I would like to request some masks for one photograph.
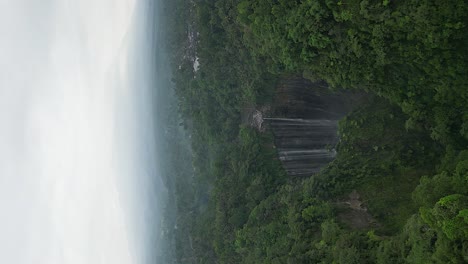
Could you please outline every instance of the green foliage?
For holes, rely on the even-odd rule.
[[[304,1],[253,1],[243,0],[237,5],[241,13],[239,20],[247,29],[244,37],[246,42],[257,55],[268,56],[281,67],[294,70],[307,70],[333,86],[371,91],[390,100],[399,105],[408,116],[408,127],[418,127],[429,128],[433,138],[445,144],[467,144],[467,118],[468,82],[466,78],[467,70],[468,37],[466,33],[467,7],[463,0],[439,1],[435,0],[394,2],[386,1],[362,1],[354,0],[337,2],[328,0]]]
[[[176,48],[172,58],[175,90],[179,101],[179,111],[192,142],[191,156],[175,155],[193,161],[194,173],[193,181],[183,182],[184,176],[176,180],[180,216],[178,237],[179,259],[191,263],[461,263],[468,261],[467,229],[468,151],[467,67],[468,39],[466,32],[467,6],[462,0],[358,1],[305,0],[301,1],[280,0],[276,1],[248,0],[185,1],[177,0],[174,19],[187,20],[189,24],[173,23],[175,30],[170,41]],[[360,106],[339,123],[340,142],[336,159],[315,176],[298,179],[287,176],[276,156],[273,137],[269,132],[262,133],[245,125],[245,108],[271,104],[275,95],[276,81],[284,75],[298,72],[311,79],[324,80],[335,89],[345,88],[368,92]],[[348,195],[355,189],[360,195],[361,208],[350,208]],[[362,216],[371,216],[374,221],[359,228],[351,223]],[[199,58],[200,68],[197,72],[192,66],[195,56]],[[187,243],[187,233],[194,244]]]
[[[468,240],[468,221],[467,217],[468,207],[468,197],[460,194],[452,194],[442,198],[438,201],[433,209],[423,209],[421,213],[424,220],[432,227],[440,230],[451,240],[459,239],[464,240]]]

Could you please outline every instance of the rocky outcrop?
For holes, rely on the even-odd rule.
[[[289,77],[284,79],[278,84],[276,99],[269,113],[270,117],[265,117],[265,113],[258,111],[253,116],[254,123],[262,130],[266,123],[274,135],[278,156],[289,176],[311,176],[333,160],[336,154],[335,147],[339,139],[337,134],[338,126],[338,120],[348,113],[358,97],[350,93],[333,93],[324,82],[313,82],[300,77]],[[260,116],[263,122],[258,121]]]

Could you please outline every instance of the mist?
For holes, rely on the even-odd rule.
[[[118,0],[42,1],[27,0],[11,1],[1,0],[0,5],[0,140],[0,249],[0,263],[154,263],[154,255],[160,246],[157,233],[166,191],[158,167],[158,146],[155,139],[159,122],[155,115],[158,79],[155,69],[156,61],[154,56],[158,43],[155,0]]]

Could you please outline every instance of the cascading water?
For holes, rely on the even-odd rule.
[[[336,155],[335,147],[339,140],[338,133],[338,120],[349,112],[356,96],[348,94],[332,94],[324,83],[313,83],[305,79],[297,77],[283,79],[278,87],[276,100],[273,114],[281,117],[265,117],[262,122],[267,123],[273,133],[278,156],[289,176],[309,176],[318,172],[326,165],[334,159]]]
[[[338,140],[337,131],[337,120],[315,120],[299,119],[277,118],[265,118],[264,120],[268,122],[275,136],[275,143],[278,153],[279,158],[288,174],[292,176],[306,176],[316,173],[325,165],[334,159],[336,152],[334,148]]]

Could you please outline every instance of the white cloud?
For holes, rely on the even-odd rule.
[[[45,263],[49,264],[86,263],[136,263],[138,251],[135,247],[135,239],[128,216],[128,202],[124,201],[129,194],[124,194],[118,184],[118,178],[131,177],[135,153],[128,147],[138,143],[134,133],[141,124],[133,120],[128,131],[121,131],[130,120],[117,116],[117,112],[127,111],[130,118],[138,113],[130,100],[122,97],[132,95],[128,65],[130,38],[136,3],[131,0],[81,0],[77,1],[57,0],[0,0],[0,220],[0,263]]]

